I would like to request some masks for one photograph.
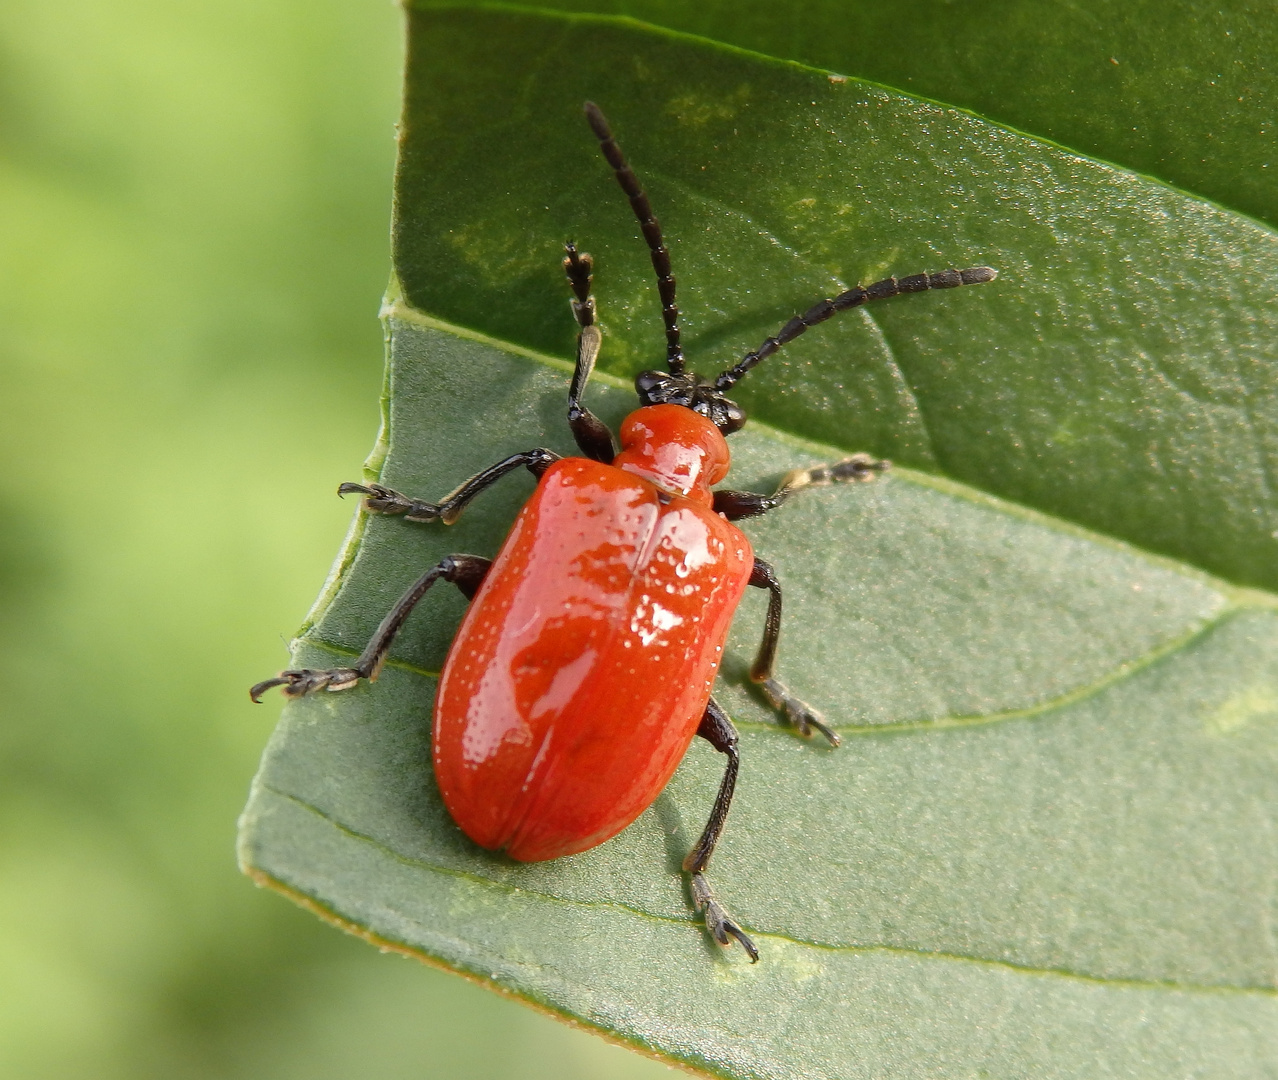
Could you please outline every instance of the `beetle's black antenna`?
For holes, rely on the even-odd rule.
[[[683,374],[685,363],[680,341],[679,312],[676,302],[676,280],[672,274],[669,252],[664,244],[660,224],[653,213],[649,200],[638,179],[623,155],[600,109],[592,102],[586,102],[584,108],[587,120],[600,142],[602,153],[614,171],[619,184],[629,200],[650,250],[651,259],[657,278],[667,341],[667,367],[672,374]]]
[[[716,390],[727,391],[759,363],[802,334],[810,327],[825,321],[838,312],[860,306],[871,301],[892,297],[900,294],[986,283],[997,278],[997,272],[988,266],[958,270],[952,269],[933,274],[924,273],[898,279],[890,277],[865,287],[857,286],[832,299],[826,299],[815,305],[802,315],[792,318],[775,336],[767,338],[757,350],[748,353],[735,365],[718,376],[713,384]]]

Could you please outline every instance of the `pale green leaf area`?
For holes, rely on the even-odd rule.
[[[721,695],[743,726],[743,779],[713,875],[726,901],[763,944],[759,967],[713,945],[690,913],[679,863],[702,825],[723,766],[710,748],[696,746],[666,792],[634,826],[593,852],[525,866],[474,848],[448,818],[428,773],[432,685],[463,603],[457,594],[432,595],[410,622],[377,684],[292,702],[266,756],[246,817],[245,864],[377,938],[443,962],[662,1055],[733,1076],[908,1076],[949,1063],[937,1075],[1128,1075],[1196,1062],[1203,1075],[1254,1075],[1275,1051],[1271,811],[1278,753],[1278,622],[1269,601],[1106,539],[903,469],[874,483],[813,490],[746,529],[788,587],[781,670],[849,736],[838,751],[803,742],[777,726],[742,683],[763,619],[759,603],[746,603],[735,622]],[[463,335],[401,309],[393,317],[385,483],[410,491],[438,491],[507,450],[544,443],[566,453],[566,368]],[[345,664],[408,582],[445,552],[493,553],[530,479],[494,491],[452,528],[361,518],[339,588],[302,639],[297,665],[323,667]],[[822,449],[756,425],[734,438],[740,482],[761,486],[789,466],[818,460]],[[632,392],[599,380],[591,401],[612,422],[632,406]]]
[[[1278,783],[1278,604],[1264,589],[1278,581],[1273,343],[1278,237],[1252,219],[1109,162],[1094,160],[942,103],[624,20],[477,6],[412,9],[398,179],[384,426],[366,475],[429,499],[506,454],[538,445],[573,452],[563,414],[574,332],[558,258],[568,236],[593,253],[605,345],[590,404],[614,426],[635,403],[627,379],[663,355],[651,269],[634,223],[579,114],[583,98],[599,100],[650,192],[671,244],[691,365],[709,376],[819,298],[881,276],[988,263],[1001,273],[992,285],[889,301],[834,320],[788,346],[740,386],[754,423],[734,438],[733,486],[767,490],[788,469],[863,449],[894,457],[899,467],[875,483],[810,490],[744,529],[786,587],[780,673],[844,733],[841,749],[805,742],[780,726],[744,677],[763,622],[762,596],[749,597],[736,618],[717,693],[742,729],[743,777],[711,874],[724,901],[761,944],[760,964],[710,943],[692,911],[679,865],[709,812],[723,759],[700,743],[650,810],[613,841],[572,858],[528,866],[474,848],[443,811],[428,767],[431,696],[464,600],[440,587],[413,614],[378,682],[290,703],[268,749],[242,824],[240,857],[251,874],[373,941],[454,969],[667,1060],[730,1077],[1266,1077],[1278,1053],[1274,806]],[[358,514],[332,576],[294,645],[296,666],[345,665],[420,571],[451,551],[492,555],[533,481],[522,475],[483,495],[451,529]]]

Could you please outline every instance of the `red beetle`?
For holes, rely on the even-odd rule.
[[[729,759],[706,829],[685,862],[695,903],[719,944],[737,939],[755,961],[758,949],[713,897],[704,873],[724,824],[738,771],[737,732],[710,695],[733,614],[748,585],[770,590],[764,636],[750,676],[804,736],[818,729],[836,746],[839,740],[816,712],[773,677],[783,595],[775,575],[731,521],[769,511],[807,484],[870,479],[889,464],[860,455],[835,465],[790,473],[772,495],[710,489],[728,474],[730,458],[725,436],[742,428],[746,415],[724,395],[751,368],[810,327],[845,309],[903,293],[987,282],[997,275],[988,267],[887,279],[820,302],[710,382],[685,370],[669,255],[647,198],[595,104],[586,103],[586,116],[640,223],[658,280],[667,337],[667,372],[645,371],[635,380],[642,406],[623,421],[619,454],[607,426],[580,403],[602,341],[590,292],[592,259],[568,243],[564,262],[580,332],[567,419],[582,456],[564,458],[545,448],[516,453],[468,480],[439,503],[423,502],[378,485],[342,484],[338,492],[363,494],[367,510],[422,522],[453,522],[473,497],[508,473],[525,466],[539,481],[493,561],[473,555],[450,555],[422,575],[386,616],[353,668],[286,671],[251,688],[252,699],[279,684],[289,696],[346,689],[377,677],[393,639],[418,601],[441,578],[473,600],[448,653],[434,702],[433,763],[444,802],[463,831],[477,843],[523,861],[545,860],[589,849],[622,831],[657,797],[698,734]]]

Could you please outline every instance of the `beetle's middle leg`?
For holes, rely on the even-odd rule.
[[[473,599],[491,565],[491,560],[479,556],[459,554],[447,556],[421,576],[397,602],[382,621],[353,667],[321,670],[309,669],[284,670],[275,677],[256,684],[250,691],[251,700],[258,702],[265,691],[275,686],[281,686],[288,697],[299,697],[321,689],[340,691],[354,686],[360,679],[375,680],[383,667],[393,641],[415,606],[437,580],[445,580],[455,585],[468,600]]]
[[[765,696],[773,707],[783,712],[801,735],[808,737],[814,729],[820,731],[834,747],[841,741],[837,733],[827,726],[819,712],[793,694],[773,673],[781,623],[782,603],[781,586],[771,566],[756,557],[749,582],[751,586],[768,589],[770,594],[763,638],[750,672],[750,679],[760,685]]]
[[[365,495],[364,505],[369,511],[389,515],[403,515],[407,521],[430,522],[441,520],[446,524],[453,524],[473,498],[511,472],[523,466],[539,480],[550,465],[560,459],[560,455],[546,448],[535,448],[530,450],[514,454],[491,466],[467,480],[437,503],[414,499],[378,484],[342,483],[338,489],[339,495],[359,493]]]
[[[707,824],[695,847],[684,860],[683,869],[691,875],[691,893],[697,909],[703,911],[707,929],[719,944],[727,946],[734,937],[756,963],[759,957],[758,949],[715,898],[705,876],[705,871],[724,826],[734,790],[739,768],[738,734],[730,719],[712,698],[708,702],[697,733],[728,758],[728,763]]]

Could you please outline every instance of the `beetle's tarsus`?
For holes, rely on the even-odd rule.
[[[867,454],[858,453],[831,465],[824,465],[792,471],[784,477],[776,495],[786,497],[805,487],[826,485],[834,483],[867,482],[874,480],[878,474],[890,470],[892,462],[885,459],[876,459]]]
[[[791,693],[785,685],[775,678],[769,678],[759,684],[769,703],[776,709],[783,712],[788,720],[802,737],[809,738],[814,730],[819,731],[836,748],[841,742],[839,735],[825,723],[823,715],[817,710]]]
[[[349,482],[339,485],[338,495],[359,494],[365,495],[364,506],[370,512],[388,515],[402,515],[409,521],[428,523],[444,518],[444,508],[440,505],[412,499],[384,486],[376,484],[364,485]]]
[[[876,459],[867,454],[855,454],[829,467],[831,482],[865,482],[872,481],[878,473],[887,472],[892,466],[890,459]]]
[[[713,509],[731,522],[765,513],[780,507],[794,494],[804,488],[838,483],[867,482],[891,468],[891,461],[872,458],[869,454],[857,454],[831,465],[821,465],[803,469],[797,469],[785,474],[776,490],[771,494],[735,491],[721,488],[713,492]]]
[[[743,932],[732,920],[728,919],[722,923],[723,929],[740,943],[750,957],[752,963],[757,963],[759,959],[759,953],[757,948],[750,937]],[[730,943],[726,940],[722,940],[721,944],[726,945]]]
[[[340,691],[355,686],[359,679],[365,677],[359,670],[352,668],[326,669],[325,670],[307,669],[287,670],[280,672],[277,676],[254,685],[250,690],[250,697],[256,703],[260,703],[262,694],[276,686],[281,686],[285,695],[292,698],[301,697],[321,689]]]
[[[759,960],[759,951],[751,939],[728,914],[715,898],[703,873],[696,872],[691,875],[691,891],[696,908],[704,913],[705,924],[712,937],[722,946],[727,947],[731,945],[733,939],[740,943],[750,957],[752,963]]]

